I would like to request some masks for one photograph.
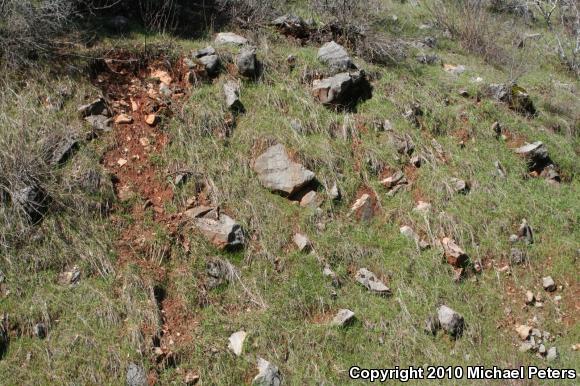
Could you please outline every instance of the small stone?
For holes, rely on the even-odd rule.
[[[143,137],[139,139],[140,144],[144,147],[146,147],[150,145],[150,141],[149,138],[145,137]]]
[[[318,206],[317,194],[316,191],[310,191],[301,198],[300,205],[302,207],[309,207],[314,208]]]
[[[527,290],[529,291],[526,291],[525,303],[528,305],[533,305],[535,302],[535,297],[533,293],[534,292]]]
[[[515,329],[519,336],[522,340],[527,340],[531,334],[532,328],[526,325],[517,325]]]
[[[117,162],[117,164],[121,167],[125,165],[125,163],[126,165],[128,161],[126,159],[120,158]]]
[[[258,362],[257,366],[259,372],[253,380],[252,385],[259,386],[280,386],[282,383],[282,376],[277,367],[263,358],[258,358]]]
[[[520,345],[519,350],[521,352],[527,352],[533,350],[534,347],[532,343],[528,342],[525,342]]]
[[[119,114],[115,119],[115,123],[118,124],[129,124],[133,122],[133,118],[130,116],[126,114]]]
[[[443,305],[438,308],[437,312],[437,316],[442,329],[447,332],[451,336],[456,338],[461,336],[463,332],[464,326],[464,318],[459,314],[455,311],[447,306]]]
[[[187,386],[192,386],[196,384],[197,384],[200,379],[200,376],[196,373],[192,371],[189,371],[186,375],[184,381]]]
[[[236,81],[230,80],[224,84],[223,89],[225,97],[226,102],[226,106],[231,110],[235,112],[244,112],[244,107],[240,99],[240,89],[239,85]]]
[[[311,243],[307,236],[304,235],[300,233],[296,233],[293,237],[293,241],[294,243],[298,248],[301,252],[309,250],[311,247]]]
[[[147,376],[145,371],[142,366],[138,365],[134,363],[130,363],[127,369],[126,378],[126,382],[128,386],[148,386]]]
[[[371,292],[375,293],[382,296],[387,296],[391,295],[391,290],[381,281],[377,277],[374,273],[370,271],[365,268],[361,268],[356,272],[355,278],[357,282],[365,287]]]
[[[544,291],[552,292],[556,290],[556,285],[554,281],[551,276],[547,276],[542,279]]]
[[[514,234],[511,234],[509,238],[509,242],[512,243],[512,244],[517,242],[518,240],[518,236]]]
[[[243,349],[243,344],[247,335],[248,334],[244,331],[240,331],[233,333],[229,338],[229,344],[228,348],[237,356],[241,356]]]
[[[341,309],[332,320],[331,325],[340,327],[344,327],[354,322],[355,318],[355,313],[352,311],[348,309]]]
[[[77,266],[73,266],[72,269],[69,270],[61,273],[58,278],[58,282],[62,285],[73,285],[77,284],[80,280],[81,274],[80,270]]]
[[[554,301],[557,303],[561,301],[562,300],[562,296],[558,295],[556,296],[554,296]]]
[[[341,193],[339,188],[336,182],[335,182],[332,187],[329,191],[328,194],[332,201],[339,201],[341,198]]]
[[[523,219],[517,232],[518,240],[522,240],[527,244],[533,244],[533,232],[526,219]]]
[[[257,74],[258,66],[258,62],[256,56],[256,52],[255,48],[251,47],[244,47],[237,56],[236,61],[236,65],[238,69],[239,74],[246,77],[255,77]]]
[[[215,49],[213,47],[209,46],[208,47],[201,49],[198,50],[193,53],[193,56],[196,58],[202,58],[200,57],[215,55],[216,53]]]
[[[318,49],[318,60],[323,63],[329,65],[333,70],[344,71],[355,67],[352,61],[344,47],[337,43],[333,41],[326,43]]]
[[[447,261],[447,263],[451,265],[456,268],[461,268],[465,266],[469,258],[467,254],[456,244],[454,240],[446,237],[442,239],[441,243],[444,250],[444,255]]]
[[[148,125],[153,126],[155,125],[158,119],[156,114],[150,114],[146,117],[145,121]]]
[[[470,189],[470,184],[465,181],[461,179],[455,178],[450,178],[449,182],[452,189],[455,193],[462,194],[466,194],[468,193]]]
[[[546,357],[547,360],[549,361],[553,361],[557,359],[558,357],[558,353],[556,347],[551,347],[548,351]]]
[[[510,252],[510,257],[511,263],[516,265],[524,263],[526,260],[526,256],[524,252],[519,249],[515,248],[512,248]]]
[[[46,337],[47,333],[47,329],[45,324],[41,322],[38,323],[33,326],[33,332],[36,337],[40,339],[44,339]]]

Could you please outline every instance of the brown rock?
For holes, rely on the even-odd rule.
[[[442,239],[441,243],[444,250],[444,255],[448,264],[449,264],[456,268],[461,268],[465,267],[468,259],[468,255],[457,245],[453,239],[447,237]]]

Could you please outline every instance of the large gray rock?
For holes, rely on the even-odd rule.
[[[528,143],[514,150],[516,153],[535,163],[540,164],[549,162],[549,156],[548,151],[545,145],[541,141],[537,141],[532,143]]]
[[[12,201],[23,211],[30,223],[38,223],[45,215],[48,209],[48,205],[50,200],[48,195],[45,190],[38,185],[29,185],[12,193]]]
[[[275,192],[290,196],[297,192],[303,187],[314,180],[315,174],[302,165],[291,160],[288,155],[285,148],[281,143],[270,147],[261,155],[255,160],[254,169],[258,175],[260,183],[265,187]]]
[[[374,273],[365,268],[362,268],[357,271],[355,278],[357,282],[367,288],[369,291],[382,296],[386,296],[391,295],[391,290],[381,281],[377,277]]]
[[[240,224],[227,215],[220,213],[219,208],[200,206],[186,211],[185,214],[210,242],[220,249],[232,249],[242,247],[245,242],[245,238],[243,230]]]
[[[209,46],[198,50],[193,53],[193,57],[198,59],[204,57],[204,56],[208,56],[215,55],[216,53],[215,49],[211,46]]]
[[[371,88],[363,71],[359,71],[351,73],[347,72],[340,73],[328,78],[318,80],[314,80],[312,90],[313,96],[321,103],[327,105],[351,105],[361,99],[366,99],[370,98]]]
[[[239,74],[246,77],[254,77],[257,75],[257,71],[258,65],[256,55],[256,51],[254,47],[243,47],[240,51],[236,58],[236,65],[238,69]]]
[[[247,44],[248,40],[245,38],[241,36],[231,32],[223,32],[217,34],[215,39],[214,42],[219,45],[223,45],[225,44],[241,46]]]
[[[319,48],[317,57],[319,61],[323,63],[328,65],[331,69],[339,71],[347,71],[345,70],[356,68],[347,52],[345,48],[339,44],[333,41],[324,44],[324,45]]]
[[[106,101],[103,97],[100,97],[88,104],[80,106],[78,109],[79,114],[83,117],[86,117],[94,115],[102,115],[107,117],[111,117],[111,111]]]
[[[219,72],[219,68],[220,64],[219,57],[216,55],[205,55],[207,56],[202,56],[199,60],[204,66],[205,69],[208,75],[212,76],[217,74]]]
[[[257,366],[259,372],[253,380],[252,385],[257,386],[280,386],[282,383],[282,376],[278,368],[274,365],[266,360],[262,358],[258,358],[258,362]]]
[[[236,81],[230,80],[224,84],[223,88],[226,102],[226,106],[231,110],[235,112],[244,112],[244,107],[239,98],[240,89],[239,85]]]
[[[147,376],[145,371],[142,366],[138,365],[134,363],[130,363],[127,369],[126,378],[126,384],[129,386],[148,386]]]
[[[453,337],[458,337],[462,335],[464,327],[464,318],[459,314],[452,309],[447,306],[443,305],[438,308],[437,313],[438,320],[441,327],[446,332]]]

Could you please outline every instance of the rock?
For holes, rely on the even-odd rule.
[[[526,290],[525,300],[525,304],[528,305],[532,305],[535,303],[535,299],[536,300],[534,295],[533,292],[528,290],[527,292]]]
[[[331,69],[339,71],[344,71],[356,68],[347,52],[344,47],[340,45],[333,41],[324,44],[324,45],[319,48],[317,57],[319,61],[323,63],[328,65]]]
[[[331,200],[335,201],[339,201],[341,198],[341,193],[339,188],[336,181],[328,192],[328,194]]]
[[[195,227],[199,229],[210,242],[220,249],[233,249],[241,247],[245,244],[245,237],[241,225],[227,215],[220,213],[219,208],[211,207],[196,207],[185,212],[185,215],[191,219]]]
[[[256,56],[256,49],[253,47],[243,47],[236,58],[236,65],[238,69],[239,74],[243,76],[251,78],[256,76],[258,67]]]
[[[47,333],[47,329],[45,324],[41,322],[37,323],[36,323],[33,328],[33,335],[40,339],[44,339],[46,337]]]
[[[348,309],[340,309],[336,315],[333,319],[331,323],[332,326],[344,327],[354,322],[355,318],[355,313],[352,311]]]
[[[341,283],[339,278],[337,274],[332,270],[328,264],[326,264],[323,269],[323,276],[328,277],[332,279],[332,283],[334,287],[340,287]]]
[[[115,119],[115,123],[118,124],[129,124],[133,122],[133,118],[130,116],[126,114],[119,114]]]
[[[394,146],[399,154],[404,155],[411,156],[414,151],[415,147],[414,143],[411,137],[407,133],[403,136],[397,136],[393,134],[390,137],[391,142]]]
[[[307,236],[300,233],[296,233],[293,237],[293,241],[296,246],[298,247],[299,251],[306,251],[310,249],[311,247],[311,243],[308,237]]]
[[[109,19],[108,23],[109,27],[118,33],[125,32],[129,29],[129,19],[126,17],[121,15],[117,15]]]
[[[289,14],[278,17],[270,23],[277,28],[282,34],[292,36],[298,38],[306,38],[309,34],[309,30],[308,26],[301,17],[292,14]]]
[[[203,65],[208,75],[212,76],[216,75],[219,71],[220,63],[219,57],[216,55],[205,55],[207,56],[202,56],[199,60]]]
[[[206,265],[207,281],[206,285],[208,289],[213,289],[218,287],[225,282],[231,282],[235,280],[239,276],[239,272],[236,267],[229,262],[218,257],[213,258],[209,259]]]
[[[441,329],[441,325],[440,323],[437,315],[433,316],[431,316],[426,319],[425,324],[424,330],[427,334],[436,335],[437,331]]]
[[[413,209],[413,211],[426,215],[427,214],[431,211],[432,206],[430,203],[422,201],[418,201],[417,205]]]
[[[369,291],[382,296],[387,296],[391,295],[391,290],[381,281],[377,278],[375,274],[365,268],[360,268],[357,272],[355,276],[355,280],[360,284],[367,288]]]
[[[400,228],[400,233],[406,237],[414,241],[421,250],[422,250],[426,249],[430,247],[429,243],[423,240],[422,241],[420,237],[411,227],[407,226],[404,226]]]
[[[259,372],[253,380],[251,385],[260,386],[280,386],[282,383],[282,376],[277,367],[263,358],[258,358],[257,368]]]
[[[320,204],[317,193],[313,190],[304,195],[300,201],[300,206],[303,207],[317,208]]]
[[[374,215],[373,203],[369,194],[364,193],[354,203],[351,208],[350,213],[355,213],[360,220],[367,221],[371,219]]]
[[[536,162],[543,162],[549,158],[548,151],[545,145],[541,141],[537,141],[532,143],[528,143],[514,150],[516,153],[521,155]]]
[[[50,199],[48,195],[44,189],[38,185],[29,185],[12,193],[12,200],[23,212],[30,223],[33,224],[40,222],[48,210],[48,206]]]
[[[521,250],[516,248],[512,248],[510,252],[510,260],[512,264],[516,265],[524,263],[526,260],[526,254],[522,251]]]
[[[545,345],[544,344],[540,344],[538,348],[538,353],[543,356],[546,355],[547,350],[546,349]]]
[[[542,279],[542,283],[544,290],[550,292],[554,292],[556,289],[556,285],[554,281],[551,276],[547,276]]]
[[[229,338],[229,343],[228,347],[236,356],[240,356],[242,354],[243,348],[243,344],[247,335],[248,334],[244,331],[240,331],[233,333]]]
[[[459,314],[452,309],[447,306],[443,305],[438,308],[437,313],[439,323],[442,329],[448,333],[451,336],[456,338],[461,336],[463,332],[464,326],[464,318]]]
[[[487,93],[492,97],[498,101],[508,104],[510,108],[524,114],[533,116],[537,113],[534,105],[526,90],[514,83],[515,84],[490,84],[487,89]]]
[[[440,61],[440,59],[438,55],[434,54],[420,54],[416,56],[417,63],[418,62],[424,64],[431,65],[436,63]]]
[[[145,371],[142,366],[134,363],[130,363],[127,368],[126,379],[126,384],[129,386],[148,386],[147,376]]]
[[[532,328],[526,325],[517,325],[515,329],[519,336],[521,340],[527,340],[531,334]]]
[[[465,181],[454,177],[449,179],[449,183],[451,187],[451,188],[455,193],[462,194],[466,194],[468,193],[470,189],[470,184]]]
[[[522,240],[527,244],[533,244],[533,232],[526,219],[523,219],[518,230],[517,234],[518,240]]]
[[[93,130],[93,134],[98,135],[103,132],[108,132],[112,129],[112,125],[113,121],[112,118],[107,117],[103,115],[92,115],[85,118],[85,119],[91,126]]]
[[[469,258],[467,254],[456,244],[454,240],[446,237],[441,240],[441,243],[444,250],[444,255],[448,264],[449,264],[456,268],[461,268],[465,267],[467,263]]]
[[[326,105],[349,106],[362,99],[369,99],[371,95],[371,87],[367,80],[364,71],[358,71],[352,73],[346,72],[340,73],[331,77],[318,80],[314,80],[312,90],[313,96],[321,103]]]
[[[203,57],[205,56],[209,56],[216,55],[216,52],[214,48],[210,46],[207,47],[202,49],[200,49],[198,50],[193,53],[193,57],[198,59]]]
[[[551,347],[548,351],[546,357],[547,361],[553,361],[557,359],[558,357],[558,353],[556,347]]]
[[[230,80],[224,84],[223,89],[226,101],[226,106],[231,110],[235,112],[244,112],[244,107],[239,98],[240,89],[238,83],[234,81]]]
[[[79,147],[79,143],[77,139],[72,135],[66,135],[59,138],[57,137],[47,140],[44,145],[45,160],[49,165],[56,166],[62,164],[68,160]]]
[[[533,350],[534,349],[534,345],[530,342],[522,342],[519,348],[520,353],[521,352],[528,352]]]
[[[254,169],[258,175],[259,181],[264,187],[287,196],[291,196],[305,186],[314,180],[315,174],[302,165],[292,161],[289,157],[285,148],[281,143],[270,147],[254,161]]]
[[[100,97],[88,104],[80,106],[78,109],[79,114],[84,118],[89,116],[93,116],[100,115],[107,117],[111,117],[111,111],[106,101],[103,97]]]
[[[155,114],[150,114],[146,116],[145,121],[148,125],[153,126],[157,123],[158,119],[157,115]]]
[[[233,45],[242,46],[248,43],[247,39],[241,36],[231,32],[223,32],[217,34],[215,39],[214,42],[219,45],[223,45],[228,44]]]
[[[398,171],[391,175],[391,176],[384,179],[380,182],[385,188],[390,190],[398,185],[408,184],[407,183],[407,181],[402,171]]]
[[[81,272],[79,268],[80,267],[74,266],[69,270],[61,273],[58,278],[58,282],[62,285],[75,285],[79,283],[81,275]]]
[[[127,160],[123,158],[119,158],[117,162],[118,166],[122,167],[123,166],[127,164],[128,162]]]

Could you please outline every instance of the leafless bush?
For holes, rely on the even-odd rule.
[[[435,19],[439,26],[447,30],[453,38],[457,39],[466,51],[482,56],[486,61],[495,64],[503,64],[507,62],[506,52],[496,43],[498,35],[498,31],[494,29],[494,23],[493,19],[487,11],[488,4],[486,0],[439,0],[425,5],[427,9]]]
[[[282,0],[217,0],[216,4],[219,11],[225,13],[227,18],[244,26],[250,26],[252,25],[270,21],[279,14],[282,7],[286,2]]]
[[[29,63],[36,58],[49,55],[63,42],[59,40],[68,29],[75,14],[75,2],[70,0],[45,0],[41,1],[25,0],[3,0],[0,5],[0,53],[4,63],[11,65]]]

